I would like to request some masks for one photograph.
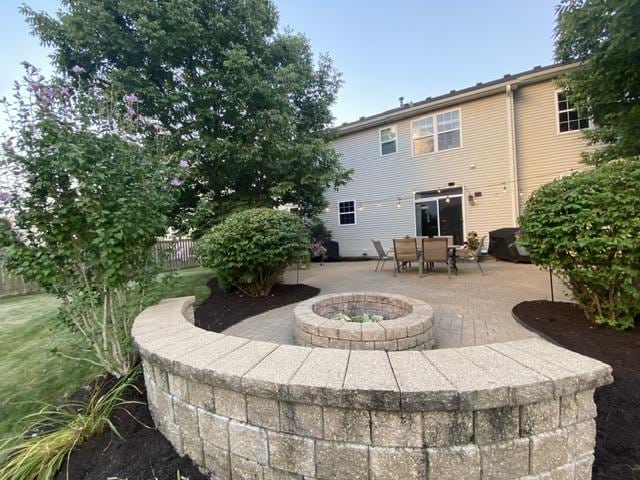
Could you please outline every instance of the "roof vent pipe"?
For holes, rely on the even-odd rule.
[[[404,105],[404,97],[402,96],[400,96],[398,100],[399,100],[400,106],[401,107],[405,106]]]

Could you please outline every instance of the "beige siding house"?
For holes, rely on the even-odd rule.
[[[535,189],[553,179],[583,168],[580,153],[587,148],[580,130],[588,126],[588,120],[580,118],[553,81],[573,65],[552,65],[505,77],[501,79],[419,102],[404,104],[398,108],[340,126],[334,147],[341,156],[343,165],[354,170],[352,181],[337,191],[330,190],[325,194],[330,205],[321,217],[340,245],[340,254],[346,256],[375,255],[371,239],[380,239],[386,248],[392,247],[392,239],[410,235],[453,235],[457,244],[463,242],[468,231],[475,231],[482,235],[497,228],[514,226],[526,200]]]

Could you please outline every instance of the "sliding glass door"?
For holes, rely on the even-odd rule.
[[[424,192],[421,196],[415,203],[416,235],[421,236],[446,236],[451,235],[454,239],[454,244],[461,245],[464,241],[464,236],[462,194],[442,196],[442,193],[437,193],[429,199],[428,192]]]

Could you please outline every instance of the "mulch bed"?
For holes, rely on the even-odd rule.
[[[236,290],[229,292],[225,292],[219,288],[215,279],[211,279],[207,284],[212,294],[195,309],[195,325],[204,329],[216,332],[220,332],[233,325],[247,318],[276,308],[303,301],[318,294],[321,289],[302,284],[276,284],[268,297],[250,297]]]
[[[72,452],[69,461],[57,475],[54,480],[104,480],[108,479],[129,480],[176,480],[178,471],[184,478],[191,480],[208,480],[208,476],[202,474],[188,457],[180,457],[171,445],[155,427],[147,406],[146,392],[142,376],[135,382],[139,392],[131,388],[125,396],[127,400],[137,400],[145,403],[126,406],[126,410],[116,410],[112,416],[112,420],[123,440],[109,430],[90,439]],[[76,401],[86,395],[86,389],[82,389],[73,396]],[[106,385],[113,385],[112,379]]]
[[[593,472],[593,480],[611,480],[640,479],[640,329],[628,331],[617,331],[607,327],[594,325],[586,319],[580,307],[572,303],[541,301],[528,301],[516,305],[513,310],[514,315],[526,326],[564,347],[584,355],[598,359],[612,366],[615,383],[596,390],[597,413],[597,439]]]

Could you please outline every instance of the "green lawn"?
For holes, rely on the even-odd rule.
[[[77,390],[93,376],[99,373],[97,369],[83,362],[70,360],[52,352],[52,348],[61,348],[74,338],[72,333],[60,326],[56,319],[58,301],[45,293],[0,299],[0,439],[19,432],[19,419],[39,408],[36,402],[54,402]],[[210,271],[198,267],[179,272],[170,290],[170,296],[196,295],[198,303],[210,295],[206,283],[212,276]]]

